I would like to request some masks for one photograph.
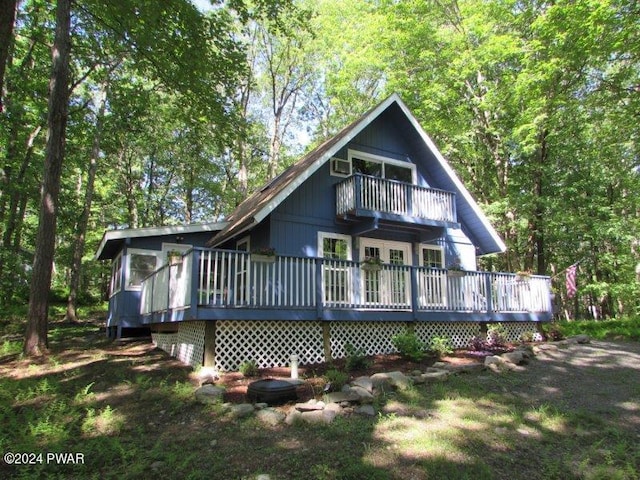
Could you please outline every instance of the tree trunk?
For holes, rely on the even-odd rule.
[[[58,203],[64,154],[69,91],[70,35],[70,0],[58,0],[56,10],[56,24],[55,37],[52,52],[52,71],[50,79],[48,110],[48,133],[45,157],[39,221],[35,246],[35,255],[30,286],[30,295],[24,346],[24,354],[30,357],[48,353],[48,297],[51,284],[54,255]]]
[[[103,120],[106,108],[107,92],[106,92],[108,79],[103,86],[101,93],[100,103],[97,114],[95,131],[89,163],[88,174],[83,211],[77,225],[77,234],[71,268],[70,288],[65,319],[72,322],[78,322],[76,307],[77,298],[82,270],[82,259],[84,251],[87,227],[89,222],[94,191],[95,178],[97,170],[101,139],[103,127]]]
[[[17,5],[17,0],[2,0],[0,3],[0,112],[3,111],[2,99],[3,95],[4,75],[7,62],[9,58],[9,53],[15,20]]]

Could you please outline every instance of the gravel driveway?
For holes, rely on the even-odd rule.
[[[640,435],[640,342],[616,341],[593,341],[587,344],[552,345],[551,349],[541,351],[518,375],[510,392],[534,404],[548,404],[558,406],[561,410],[582,411],[598,415],[604,420],[611,421],[622,428],[634,430]]]

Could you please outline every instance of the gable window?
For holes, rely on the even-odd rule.
[[[352,167],[352,173],[358,173],[375,177],[415,184],[416,182],[416,168],[414,164],[408,162],[396,160],[381,156],[366,153],[353,150],[349,150],[348,154]]]
[[[128,267],[126,285],[127,290],[136,290],[140,289],[143,280],[157,269],[159,257],[158,256],[159,252],[140,249],[128,249],[127,253],[128,263]]]
[[[432,245],[420,244],[420,265],[424,267],[433,268],[444,268],[444,262],[443,247]]]

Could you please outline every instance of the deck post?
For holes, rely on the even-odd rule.
[[[418,288],[417,271],[417,267],[412,265],[410,268],[411,288],[410,296],[411,296],[412,317],[413,321],[417,320],[418,308]]]
[[[211,367],[215,366],[216,354],[215,347],[216,321],[205,321],[204,348],[203,367]]]
[[[190,303],[189,315],[191,319],[198,319],[199,290],[200,284],[199,280],[200,266],[200,251],[195,249],[191,251],[191,277],[189,281],[191,282]]]
[[[489,273],[485,273],[485,278],[486,300],[486,305],[487,313],[492,314],[493,308],[492,281],[491,283],[492,275]]]
[[[330,323],[330,322],[326,321],[322,322],[323,345],[325,360],[325,362],[331,362],[333,359],[331,349]]]
[[[323,259],[318,256],[315,260],[315,285],[316,289],[315,294],[316,310],[318,319],[322,319],[323,315],[324,305],[323,306],[324,301],[323,282]]]

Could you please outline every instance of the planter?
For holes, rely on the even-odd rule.
[[[271,264],[275,262],[276,258],[274,255],[273,255],[251,254],[250,257],[253,262],[264,263]]]
[[[182,264],[183,260],[183,257],[181,256],[172,256],[168,258],[168,263],[171,265],[178,265]]]
[[[460,278],[465,276],[466,274],[466,272],[462,270],[449,270],[447,273],[448,276],[454,278]]]
[[[373,263],[366,263],[366,262],[361,264],[361,268],[363,271],[376,272],[381,270],[382,269],[382,265],[381,264]]]

